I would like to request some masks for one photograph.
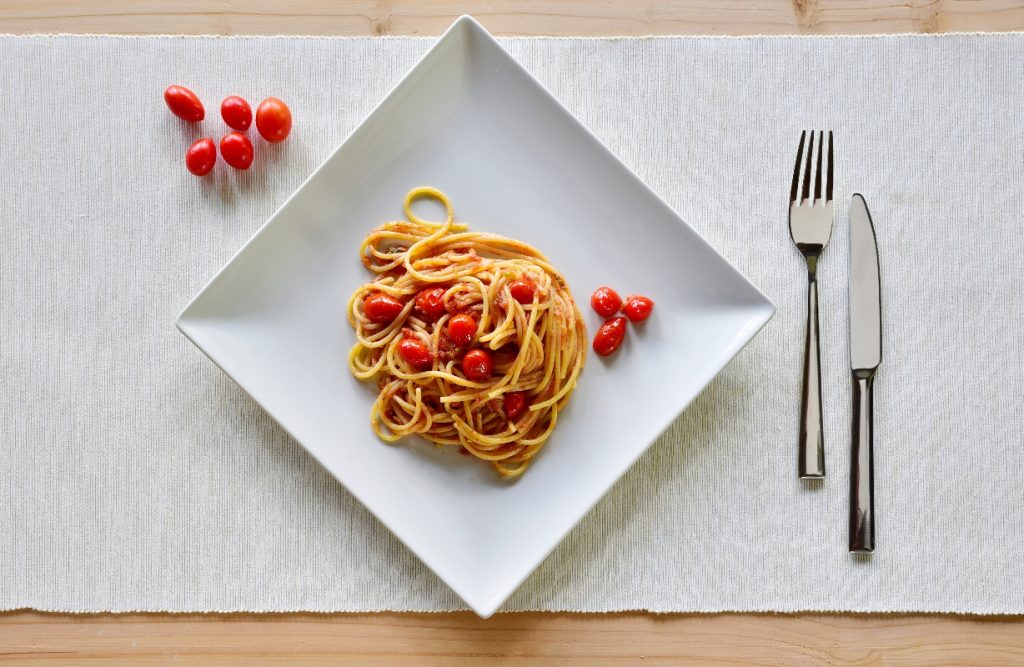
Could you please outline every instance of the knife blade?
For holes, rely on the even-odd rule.
[[[880,277],[875,232],[870,213],[862,195],[856,193],[852,198],[849,219],[850,264],[849,281],[850,358],[852,370],[867,370],[877,368],[881,360],[881,332]]]
[[[849,550],[855,553],[872,553],[875,547],[874,497],[873,490],[873,384],[876,371],[881,361],[881,316],[880,277],[876,238],[873,222],[864,198],[856,193],[851,202],[849,221],[850,264],[848,289],[850,362],[853,381],[853,414],[850,475]]]

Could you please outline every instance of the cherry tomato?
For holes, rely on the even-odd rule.
[[[404,307],[402,303],[393,297],[379,292],[375,292],[367,296],[364,301],[363,308],[363,312],[371,321],[379,323],[388,323],[393,321],[402,311]]]
[[[193,143],[186,153],[185,160],[187,169],[192,173],[198,176],[202,176],[208,174],[213,168],[217,159],[217,155],[216,146],[212,138],[202,138]]]
[[[626,317],[621,316],[617,316],[605,322],[599,329],[595,336],[593,343],[593,348],[596,353],[601,356],[609,356],[619,349],[624,339],[626,332],[627,321]]]
[[[478,382],[486,380],[491,374],[493,367],[493,362],[490,354],[486,351],[482,349],[473,349],[466,353],[462,360],[461,365],[463,372],[467,379]]]
[[[424,342],[416,338],[409,337],[401,340],[398,345],[398,351],[400,356],[416,368],[421,370],[431,366],[433,359],[430,349]]]
[[[512,296],[515,300],[521,304],[527,305],[532,303],[536,287],[533,281],[528,278],[521,278],[509,283],[509,289]]]
[[[164,97],[166,104],[175,115],[185,120],[194,122],[203,120],[205,115],[204,107],[197,95],[190,90],[182,86],[172,85],[165,90]]]
[[[622,310],[631,322],[638,323],[647,319],[650,315],[654,306],[654,301],[647,297],[638,294],[628,296],[622,308]]]
[[[458,345],[465,345],[471,342],[472,338],[477,333],[478,324],[475,318],[469,314],[456,314],[448,321],[447,328],[448,335],[451,340]]]
[[[613,316],[620,308],[622,304],[622,300],[615,290],[607,286],[603,286],[594,291],[591,297],[591,304],[594,311],[601,316],[607,318]]]
[[[231,132],[222,138],[220,144],[221,153],[225,161],[234,168],[242,170],[246,170],[251,166],[254,156],[254,150],[251,141],[244,135],[237,132]]]
[[[511,421],[516,420],[526,409],[527,405],[525,392],[510,392],[503,395],[503,404],[507,419]]]
[[[270,97],[259,104],[256,113],[256,126],[261,136],[268,141],[274,143],[282,141],[287,137],[291,130],[292,120],[291,112],[286,104],[278,98]]]
[[[242,131],[247,130],[252,122],[253,116],[251,108],[247,101],[241,97],[237,96],[229,96],[223,100],[220,110],[222,118],[228,126],[235,130]]]
[[[435,287],[421,291],[416,297],[415,302],[415,306],[418,311],[430,318],[436,318],[442,315],[446,312],[444,301],[445,288],[440,287]]]

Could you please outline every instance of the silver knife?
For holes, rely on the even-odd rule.
[[[850,266],[849,277],[849,338],[851,367],[853,379],[853,415],[850,483],[849,534],[849,551],[859,553],[869,553],[874,550],[873,447],[873,410],[872,391],[875,374],[881,360],[881,323],[880,278],[876,239],[873,224],[864,198],[856,193],[852,199],[849,217]]]

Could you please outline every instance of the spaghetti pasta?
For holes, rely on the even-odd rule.
[[[377,380],[379,393],[370,415],[373,430],[383,440],[391,443],[406,435],[418,435],[440,446],[458,446],[479,459],[487,460],[503,478],[520,476],[550,436],[575,387],[586,358],[587,336],[583,320],[564,278],[536,249],[522,242],[492,234],[470,231],[467,225],[455,222],[452,205],[442,191],[422,186],[407,193],[404,203],[406,220],[386,223],[371,231],[359,250],[363,264],[378,277],[356,289],[347,304],[348,319],[358,338],[348,357],[351,373],[360,380]],[[411,210],[413,201],[429,197],[445,205],[445,222],[430,222],[417,217]],[[456,326],[463,327],[477,323],[473,336],[452,335]]]

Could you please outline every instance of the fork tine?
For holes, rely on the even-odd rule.
[[[791,188],[791,192],[790,203],[793,204],[797,202],[797,197],[799,188],[801,160],[803,155],[803,151],[806,135],[806,131],[803,131],[801,136],[795,163],[793,178]]]
[[[833,138],[832,131],[830,131],[829,136],[826,183],[826,202],[831,204],[833,197]]]
[[[810,179],[812,168],[812,160],[814,153],[814,133],[813,130],[810,134],[810,140],[805,163],[805,167],[801,201],[806,201],[810,195]]]
[[[814,197],[811,203],[813,205],[821,200],[822,182],[822,162],[824,142],[823,132],[819,132],[819,142],[817,154],[815,175],[814,184]]]

